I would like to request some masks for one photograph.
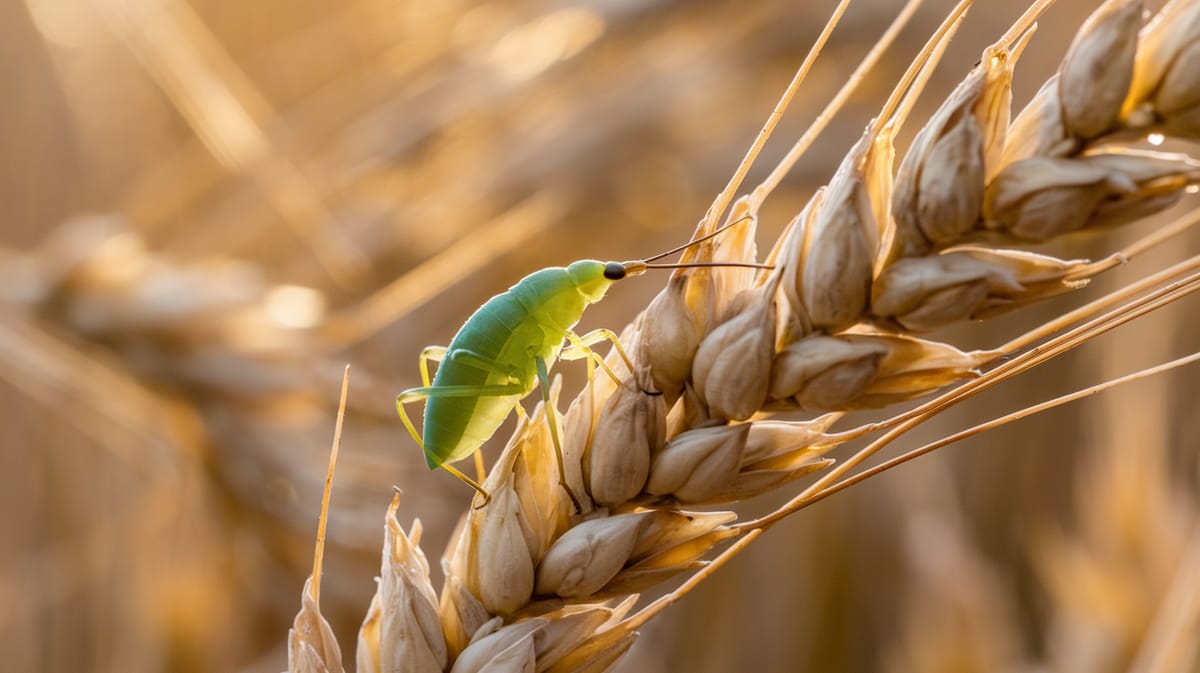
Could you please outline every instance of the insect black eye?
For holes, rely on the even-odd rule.
[[[619,280],[626,277],[626,270],[623,264],[616,262],[610,262],[605,265],[603,275],[606,279],[613,280]]]

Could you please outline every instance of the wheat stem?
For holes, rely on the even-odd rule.
[[[644,625],[653,617],[677,602],[750,544],[766,530],[761,529],[748,531],[716,556],[701,569],[689,577],[678,587],[666,595],[656,600],[628,619],[623,625],[631,629],[639,628]]]
[[[1076,309],[1070,311],[1018,336],[1000,348],[1002,352],[1009,353],[1021,350],[1085,318],[1096,315],[1102,310],[1143,292],[1159,287],[1169,279],[1200,269],[1200,256],[1193,256],[1158,272],[1113,291]]]
[[[848,477],[816,492],[805,502],[807,506],[865,480],[906,462],[962,440],[1044,411],[1100,393],[1110,389],[1182,367],[1200,360],[1200,353],[1195,353],[1147,368],[1042,402],[1034,404],[936,440]]]

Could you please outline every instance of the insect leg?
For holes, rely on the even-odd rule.
[[[632,373],[633,369],[632,362],[622,346],[617,335],[609,329],[599,328],[577,337],[583,346],[589,346],[606,340],[611,342],[615,347],[620,356]]]
[[[481,449],[476,449],[472,455],[477,480],[482,483],[486,478],[486,469]]]
[[[550,384],[548,378],[548,370],[545,360],[539,356],[535,356],[535,360],[543,402],[543,407],[556,452],[556,456],[560,479],[560,485],[567,493],[575,508],[576,513],[582,513],[582,509],[579,501],[567,482],[562,446],[560,440],[556,417],[557,410],[551,406],[549,395]]]
[[[426,387],[430,386],[431,382],[428,369],[428,361],[441,362],[447,351],[447,347],[437,346],[427,346],[421,352],[419,356],[419,365],[422,383]]]
[[[426,399],[428,396],[427,391],[433,389],[428,387],[407,390],[400,393],[397,397],[397,411],[401,418],[405,426],[414,440],[425,454],[425,448],[423,439],[421,435],[415,428],[404,407],[405,404]]]
[[[589,409],[594,410],[589,415],[590,419],[585,448],[585,453],[590,449],[595,427],[595,387],[594,383],[596,366],[597,361],[604,364],[602,359],[595,352],[585,348],[587,352],[581,355],[581,350],[572,344],[559,356],[564,359],[577,359],[585,356],[586,366],[586,373]],[[610,370],[609,375],[617,385],[621,385]]]
[[[519,384],[504,384],[502,385],[423,387],[403,391],[397,397],[396,407],[404,425],[423,452],[427,454],[423,439],[405,410],[404,405],[434,397],[501,397],[524,392]],[[484,502],[479,507],[485,506],[490,499],[490,494],[477,482],[471,479],[447,463],[442,461],[440,456],[433,456],[438,465],[469,485],[484,497]]]
[[[609,330],[601,328],[580,336],[569,330],[564,334],[572,344],[563,350],[559,357],[565,360],[572,360],[587,357],[595,361],[610,377],[618,385],[622,385],[620,380],[604,361],[605,359],[588,346],[605,340],[612,341],[631,374],[633,370],[632,363],[617,339],[616,335]]]
[[[473,509],[480,509],[488,504],[490,500],[490,494],[476,481],[471,479],[448,463],[441,465],[441,467],[460,480],[468,484],[478,492],[484,496],[484,502]],[[475,455],[479,455],[478,451]]]
[[[514,406],[514,410],[518,418],[518,425],[528,420],[528,415],[523,406],[519,401]],[[477,474],[483,474],[483,465],[481,452],[478,449],[475,453]]]

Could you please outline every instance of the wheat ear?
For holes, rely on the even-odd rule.
[[[632,372],[610,355],[621,384],[597,375],[561,416],[570,486],[587,498],[578,514],[559,486],[545,414],[555,414],[560,387],[520,425],[485,481],[491,500],[467,512],[442,561],[447,581],[436,601],[416,525],[407,537],[388,511],[383,577],[359,640],[359,671],[607,671],[632,644],[641,626],[786,515],[855,481],[848,472],[892,438],[964,396],[1027,369],[1118,323],[1200,288],[1195,258],[1146,282],[1147,295],[1102,313],[1127,294],[1099,301],[1071,318],[1073,327],[1038,349],[1001,361],[1048,336],[1041,329],[994,350],[967,352],[911,333],[966,319],[980,319],[1076,288],[1134,251],[1092,264],[1001,247],[1017,240],[1043,240],[1082,229],[1122,224],[1164,209],[1200,180],[1200,163],[1187,156],[1129,149],[1120,143],[1152,133],[1195,140],[1200,132],[1200,81],[1195,80],[1200,1],[1175,0],[1143,27],[1140,2],[1106,1],[1080,30],[1058,73],[1013,123],[1009,123],[1011,72],[1046,2],[1036,4],[984,56],[924,127],[895,171],[892,141],[965,10],[965,2],[943,24],[831,180],[793,220],[766,258],[775,270],[681,269],[621,337],[632,357]],[[690,261],[756,261],[754,231],[760,205],[799,153],[793,152],[767,182],[732,204],[725,221],[747,219],[734,232],[686,253]],[[734,512],[688,511],[683,506],[740,501],[822,470],[825,474],[772,516],[737,524]],[[964,379],[968,382],[913,411],[865,428],[832,432],[842,412],[923,396]],[[832,470],[825,452],[852,439],[886,427],[884,436]],[[700,569],[671,594],[634,613],[638,593],[679,573]],[[748,167],[745,162],[696,231],[715,229]],[[761,412],[778,409],[828,412],[809,423],[761,420]],[[341,671],[339,661],[293,667],[294,671]],[[707,566],[715,546],[736,539]],[[777,113],[746,160],[752,161]]]

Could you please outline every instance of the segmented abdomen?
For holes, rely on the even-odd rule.
[[[455,350],[465,349],[491,361],[510,366],[520,388],[515,394],[500,396],[429,397],[425,408],[423,434],[427,463],[431,469],[468,457],[494,434],[518,401],[530,392],[536,383],[536,369],[528,348],[541,349],[541,334],[522,305],[506,292],[492,298],[469,318],[449,346],[446,357],[438,367],[433,382],[435,388],[458,386],[498,386],[512,383],[508,377],[487,371],[454,358]]]

